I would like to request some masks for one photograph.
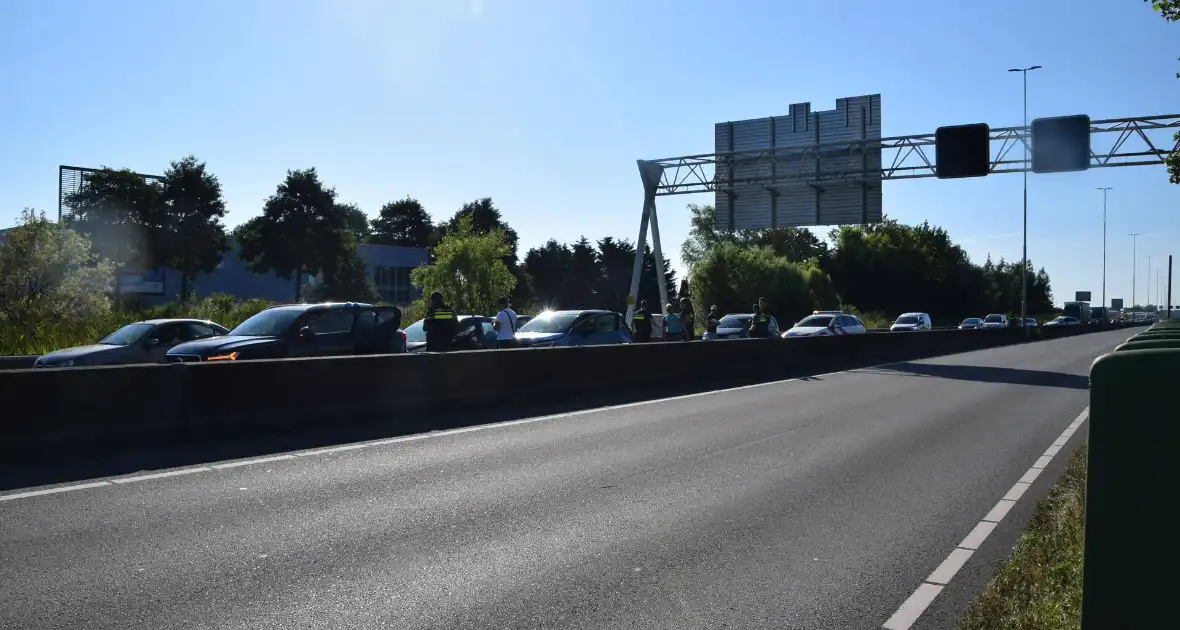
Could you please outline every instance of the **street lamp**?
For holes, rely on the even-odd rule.
[[[1025,129],[1026,136],[1023,143],[1024,162],[1023,177],[1023,234],[1021,318],[1023,323],[1027,317],[1027,279],[1028,275],[1027,242],[1028,192],[1028,172],[1029,168],[1028,161],[1028,114],[1027,110],[1028,98],[1028,85],[1027,76],[1028,72],[1043,68],[1039,64],[1023,68],[1011,68],[1008,72],[1020,72],[1023,77],[1023,125]],[[1026,334],[1031,335],[1031,331],[1026,329]]]
[[[1106,286],[1107,273],[1106,275],[1107,251],[1107,192],[1113,187],[1098,187],[1097,189],[1103,191],[1103,255],[1102,278],[1102,304],[1104,311],[1107,307]]]
[[[1147,286],[1146,299],[1150,301],[1154,299],[1151,294],[1151,278],[1150,274],[1152,269],[1151,264],[1152,255],[1147,255],[1147,264],[1148,268],[1147,273]]]
[[[1132,296],[1132,309],[1137,306],[1136,297],[1136,288],[1137,280],[1136,276],[1137,266],[1137,252],[1136,254],[1137,237],[1140,233],[1131,233],[1129,234],[1133,239],[1133,278],[1132,287],[1133,291]]]

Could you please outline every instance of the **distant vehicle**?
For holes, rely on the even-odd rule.
[[[1025,318],[1024,323],[1024,327],[1035,327],[1039,326],[1038,321],[1034,318]]]
[[[782,335],[783,338],[803,336],[830,336],[864,334],[867,332],[863,323],[856,316],[837,312],[820,311],[799,321]]]
[[[963,320],[957,328],[961,330],[972,330],[981,328],[984,322],[983,318],[971,317]]]
[[[749,338],[751,322],[753,317],[753,313],[737,313],[724,315],[718,322],[717,338],[721,340],[726,339]],[[781,336],[777,320],[774,315],[770,315],[770,320],[768,326],[770,337],[776,337]]]
[[[34,368],[49,368],[156,363],[164,362],[169,349],[181,343],[226,335],[230,331],[221,325],[207,320],[178,318],[147,320],[128,324],[99,340],[96,344],[59,350],[38,357],[34,364]]]
[[[396,353],[405,352],[405,334],[399,330],[402,312],[396,307],[380,307],[362,303],[320,303],[316,304],[295,304],[272,307],[257,313],[223,336],[180,344],[168,351],[167,360],[171,363],[242,360],[363,354]]]
[[[900,315],[890,328],[891,331],[911,331],[932,330],[932,322],[930,317],[927,313],[917,312],[911,312]]]
[[[455,350],[467,350],[494,349],[498,348],[497,334],[494,325],[494,319],[490,317],[473,315],[459,315],[458,320],[458,331],[456,335]],[[424,329],[424,319],[420,319],[409,326],[405,330],[407,352],[418,354],[426,351],[426,335]]]
[[[623,320],[623,316],[613,311],[591,309],[581,310],[546,311],[539,314],[518,329],[515,335],[515,341],[519,347],[536,348],[562,346],[606,345],[629,343],[633,340],[631,332]]]
[[[1081,323],[1078,319],[1068,316],[1059,316],[1043,324],[1046,326],[1080,325]]]
[[[1078,301],[1076,302],[1065,302],[1063,309],[1063,315],[1077,319],[1082,323],[1089,323],[1091,319],[1091,308],[1089,302],[1084,302]]]
[[[1005,328],[1009,326],[1009,321],[1007,316],[1002,314],[989,314],[984,318],[982,323],[979,328],[984,329]]]

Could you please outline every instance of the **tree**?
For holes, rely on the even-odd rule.
[[[567,246],[551,238],[541,247],[530,249],[526,254],[523,265],[523,270],[532,281],[535,300],[541,308],[572,308],[571,304],[562,304],[563,288],[573,255]]]
[[[241,257],[255,273],[275,272],[280,278],[289,279],[295,277],[294,295],[296,300],[301,296],[303,275],[318,275],[330,261],[336,261],[351,244],[355,247],[344,207],[336,203],[336,192],[322,183],[315,168],[303,170],[290,170],[283,182],[278,185],[275,193],[265,201],[262,214],[240,226],[236,232]]]
[[[1166,21],[1171,22],[1180,21],[1180,0],[1144,0],[1150,2],[1152,6]],[[1172,152],[1165,160],[1168,170],[1171,184],[1176,184],[1180,183],[1180,152]],[[1180,143],[1180,130],[1174,134],[1174,140]],[[1175,77],[1180,78],[1180,73],[1177,73]]]
[[[353,248],[357,244],[364,243],[369,239],[371,232],[370,222],[366,214],[356,204],[350,203],[338,205],[337,212],[344,214],[347,228],[354,238]]]
[[[90,242],[82,234],[70,229],[64,229],[50,221],[45,215],[26,208],[22,211],[18,226],[7,231],[0,240],[0,326],[29,329],[41,324],[70,317],[82,319],[109,312],[112,304],[110,294],[114,285],[115,271],[112,263],[95,255]]]
[[[714,304],[723,312],[749,312],[759,297],[767,298],[776,317],[783,324],[794,321],[818,308],[831,308],[837,300],[824,272],[813,262],[800,263],[790,261],[767,246],[748,247],[734,242],[721,242],[709,250],[694,268],[690,284],[696,308],[702,312]]]
[[[380,296],[371,282],[366,264],[358,253],[354,233],[350,231],[345,233],[343,241],[334,258],[324,261],[322,269],[322,281],[315,286],[310,294],[311,301],[352,301],[373,303],[380,300]]]
[[[463,313],[496,313],[499,298],[510,294],[515,285],[516,279],[503,261],[510,248],[507,237],[503,231],[496,228],[483,233],[476,230],[470,217],[462,217],[447,233],[434,249],[434,260],[428,265],[416,268],[411,273],[411,281],[425,293],[440,292],[453,308]]]
[[[460,222],[466,217],[470,219],[472,232],[476,234],[486,234],[497,230],[502,232],[506,243],[509,249],[502,259],[516,280],[511,297],[518,306],[522,306],[533,301],[535,295],[528,275],[519,263],[518,254],[519,235],[503,219],[500,211],[488,196],[465,204],[455,214],[450,220],[438,226],[434,238],[436,242],[441,242],[447,234],[457,229]]]
[[[162,190],[161,186],[128,169],[111,169],[105,167],[97,171],[85,173],[78,190],[68,195],[64,201],[68,210],[63,217],[63,224],[88,238],[97,255],[114,262],[117,266],[134,265],[153,267],[163,264],[164,257],[161,247],[169,227],[165,222],[160,201]]]
[[[563,287],[561,303],[571,305],[566,308],[604,308],[597,294],[597,289],[601,276],[598,254],[593,244],[584,236],[569,247],[570,254],[569,265]]]
[[[189,285],[202,273],[212,273],[222,261],[223,254],[230,246],[222,219],[227,213],[220,183],[217,177],[207,171],[206,164],[197,160],[194,155],[173,162],[163,175],[160,198],[162,214],[158,222],[167,228],[159,235],[158,257],[162,263],[179,272],[181,279],[180,299],[187,299]]]
[[[654,252],[649,245],[645,245],[643,262],[639,288],[639,300],[647,300],[649,305],[659,305],[660,299]],[[673,301],[677,299],[677,276],[668,259],[664,257],[662,262],[663,266],[668,300]]]
[[[596,290],[600,305],[605,308],[621,312],[626,310],[626,301],[629,291],[635,256],[634,244],[625,239],[615,239],[611,237],[605,237],[597,242],[598,260],[600,274]]]
[[[435,227],[428,213],[418,200],[408,196],[400,200],[387,203],[382,206],[377,217],[370,222],[371,234],[367,242],[382,245],[424,248],[430,246]]]
[[[720,243],[727,242],[749,247],[768,246],[775,252],[791,261],[798,262],[826,256],[828,252],[827,246],[809,230],[803,228],[789,227],[767,229],[732,231],[722,231],[717,228],[716,208],[711,205],[688,204],[691,216],[689,236],[681,246],[681,259],[690,267],[703,257],[713,247]]]

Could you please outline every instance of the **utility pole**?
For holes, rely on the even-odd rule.
[[[1136,289],[1137,279],[1136,275],[1137,267],[1137,254],[1136,249],[1138,232],[1129,234],[1133,239],[1133,274],[1132,291],[1132,313],[1137,305],[1136,298]]]
[[[1043,68],[1039,64],[1023,68],[1011,68],[1008,72],[1021,72],[1023,77],[1023,124],[1026,135],[1023,144],[1024,155],[1023,184],[1023,237],[1022,276],[1021,325],[1025,330],[1026,336],[1031,336],[1031,332],[1025,324],[1028,315],[1027,308],[1027,289],[1028,267],[1027,245],[1028,193],[1028,171],[1030,167],[1028,163],[1028,138],[1030,134],[1028,128],[1028,72]]]
[[[1102,278],[1102,300],[1103,312],[1106,313],[1109,307],[1107,301],[1106,295],[1107,265],[1107,192],[1113,187],[1100,187],[1097,189],[1103,191],[1103,255]]]
[[[1147,274],[1147,285],[1146,300],[1153,300],[1151,293],[1151,273],[1152,269],[1151,264],[1152,255],[1148,255],[1147,258],[1148,267]]]

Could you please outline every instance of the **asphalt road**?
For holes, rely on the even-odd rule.
[[[1125,330],[557,417],[240,466],[0,501],[0,628],[276,628],[878,628],[1088,403],[1086,374],[1092,360],[1127,337]],[[927,619],[953,618],[980,584],[965,584],[932,607]],[[993,537],[979,561],[997,564],[1019,530]],[[1031,505],[1052,481],[1045,477],[1020,503]],[[962,573],[979,582],[989,573],[967,566]]]

